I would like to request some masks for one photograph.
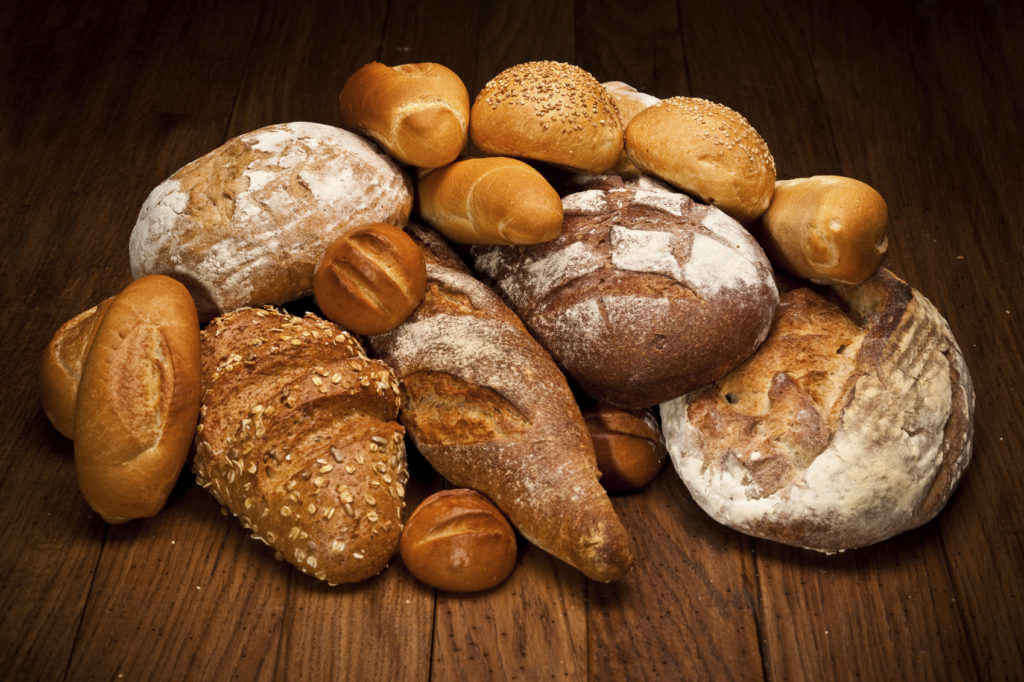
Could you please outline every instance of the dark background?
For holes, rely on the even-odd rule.
[[[1024,504],[1021,500],[1024,260],[1021,165],[1024,82],[1022,2],[932,0],[924,2],[546,2],[125,2],[17,2],[0,12],[0,287],[7,312],[0,317],[0,420],[0,676],[10,679],[646,679],[1020,679],[1024,672]],[[715,525],[696,507],[670,468],[648,490],[612,499],[636,542],[637,565],[621,583],[597,584],[521,541],[519,565],[507,583],[481,596],[438,594],[415,581],[398,561],[378,579],[333,590],[294,571],[246,535],[186,473],[162,514],[152,519],[109,528],[90,511],[77,490],[70,443],[50,428],[38,405],[36,374],[41,350],[60,323],[128,284],[127,239],[145,195],[174,170],[238,134],[272,123],[301,119],[338,125],[337,96],[347,76],[367,61],[443,63],[461,75],[472,95],[504,67],[534,59],[572,61],[602,80],[622,80],[659,97],[686,94],[723,102],[746,116],[769,143],[782,178],[825,173],[853,176],[874,185],[888,201],[891,219],[888,266],[931,299],[947,317],[967,359],[978,392],[973,462],[948,506],[935,521],[877,546],[829,557],[749,538]],[[410,505],[443,484],[414,453]]]

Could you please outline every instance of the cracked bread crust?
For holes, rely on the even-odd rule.
[[[925,297],[885,269],[863,284],[834,287],[835,301],[804,288],[784,293],[772,334],[753,357],[721,380],[661,405],[663,427],[673,464],[697,503],[719,522],[754,536],[832,553],[875,543],[929,521],[943,508],[971,458],[974,394],[970,374],[946,320]]]

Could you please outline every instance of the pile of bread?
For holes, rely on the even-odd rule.
[[[517,534],[599,581],[619,579],[633,563],[631,543],[607,493],[640,489],[656,477],[669,457],[694,498],[715,520],[759,537],[830,552],[871,544],[926,522],[944,506],[970,457],[974,398],[969,373],[946,321],[925,298],[880,265],[886,249],[887,205],[875,189],[855,179],[833,176],[778,180],[769,147],[745,118],[723,105],[685,96],[661,100],[563,63],[531,61],[493,77],[472,102],[460,77],[440,64],[366,65],[351,75],[340,94],[340,127],[304,122],[273,125],[241,135],[180,169],[152,191],[142,207],[128,245],[134,283],[64,324],[48,346],[42,366],[42,403],[54,426],[71,439],[83,498],[111,524],[157,513],[189,459],[197,481],[282,559],[332,585],[377,575],[398,551],[413,575],[443,590],[480,590],[501,582],[515,566]],[[406,438],[452,486],[405,513]]]

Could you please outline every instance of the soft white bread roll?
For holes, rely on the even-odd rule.
[[[563,218],[562,202],[557,192],[539,172],[524,162],[506,157],[486,157],[463,160],[429,173],[420,178],[418,185],[419,210],[422,218],[447,238],[458,243],[479,244],[525,245],[548,241],[557,237],[561,230]]]
[[[45,350],[40,366],[40,399],[45,414],[55,429],[67,438],[73,438],[75,404],[84,360],[103,316],[112,299],[111,297],[68,320],[58,328]]]
[[[618,110],[623,130],[639,112],[657,103],[661,99],[639,91],[632,86],[620,81],[609,81],[601,84],[611,96]],[[611,170],[616,174],[626,177],[637,177],[640,173],[638,168],[631,162],[623,149],[618,161]]]
[[[775,164],[767,144],[747,120],[737,112],[723,105],[699,98],[674,97],[662,101],[636,114],[625,131],[625,148],[627,156],[642,172],[659,177],[706,203],[712,204],[741,223],[750,223],[769,207],[776,178]]]
[[[582,172],[597,173],[607,171],[617,162],[622,150],[622,128],[618,113],[610,95],[592,75],[578,66],[553,61],[536,61],[516,65],[501,72],[483,87],[472,105],[470,135],[475,145],[487,154],[519,157],[542,161]]]
[[[884,198],[871,186],[852,178],[837,176],[815,176],[776,182],[771,205],[762,217],[761,242],[774,263],[794,275],[824,284],[855,283],[863,281],[876,272],[887,249],[888,210]]]
[[[180,474],[194,438],[199,409],[200,387],[200,340],[198,320],[193,300],[184,286],[172,278],[155,274],[134,281],[115,297],[100,322],[83,367],[74,417],[74,452],[79,484],[87,503],[110,524],[152,516],[162,508]]]
[[[399,162],[423,168],[438,168],[454,161],[467,144],[470,115],[469,95],[463,81],[450,69],[435,63],[415,63],[390,67],[378,62],[370,62],[354,72],[346,82],[339,96],[342,125],[372,138]]]
[[[831,552],[869,545],[925,523],[941,511],[971,458],[975,395],[968,368],[946,320],[926,298],[884,268],[863,284],[835,286],[838,303],[806,288],[785,293],[771,335],[751,359],[724,378],[661,406],[662,425],[672,462],[696,502],[717,521],[748,534],[793,545]]]
[[[364,137],[342,129],[315,123],[295,122],[264,127],[239,136],[180,169],[153,190],[143,205],[129,240],[130,265],[135,278],[148,274],[166,274],[181,280],[192,293],[202,321],[245,305],[285,303],[311,294],[314,268],[326,246],[349,229],[378,221],[404,227],[412,207],[411,184],[394,162]]]

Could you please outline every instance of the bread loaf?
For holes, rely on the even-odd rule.
[[[472,247],[473,267],[492,283],[565,372],[597,401],[627,408],[648,407],[684,393],[721,376],[752,354],[767,334],[778,299],[770,265],[759,245],[740,225],[720,211],[645,179],[626,183],[614,175],[587,179],[582,190],[563,197],[565,217],[562,234],[553,241],[529,247]]]
[[[380,573],[395,552],[399,538],[407,472],[402,427],[395,421],[399,402],[398,384],[392,371],[381,362],[368,359],[357,339],[333,324],[309,314],[302,319],[270,308],[243,308],[215,319],[203,332],[202,348],[204,393],[194,463],[197,483],[211,492],[255,537],[276,550],[280,557],[305,573],[332,584],[360,581]]]
[[[58,328],[45,349],[40,366],[40,399],[45,414],[56,430],[69,439],[73,438],[75,404],[84,361],[99,324],[112,298],[109,298],[68,320]]]
[[[924,523],[940,512],[969,461],[972,445],[974,393],[967,366],[946,321],[926,298],[884,268],[861,285],[834,288],[841,304],[805,288],[785,293],[772,334],[753,358],[725,378],[661,406],[663,429],[673,464],[698,504],[716,520],[742,532],[789,544],[831,552],[872,544]]]
[[[775,164],[767,144],[744,117],[726,106],[699,98],[673,97],[662,101],[636,114],[625,131],[625,151],[630,160],[644,173],[659,177],[703,202],[711,204],[745,225],[760,216],[769,207],[776,178]]]
[[[610,81],[602,83],[602,87],[608,92],[616,106],[623,130],[627,128],[632,119],[641,111],[657,103],[661,99],[639,91],[635,88],[621,81]],[[630,161],[624,148],[611,172],[621,176],[633,178],[640,175],[639,169]]]
[[[606,490],[620,492],[636,490],[646,485],[656,478],[663,468],[667,459],[667,452],[661,430],[651,409],[627,410],[606,405],[598,405],[582,412],[594,446],[598,467],[601,472],[601,483]]]
[[[399,162],[423,168],[438,168],[454,161],[467,144],[470,115],[469,95],[464,84],[457,74],[442,65],[434,63],[405,64],[392,67],[376,62],[371,62],[358,69],[346,82],[339,96],[342,124],[372,138]]]
[[[886,202],[874,188],[855,179],[838,176],[814,176],[805,178],[777,181],[770,206],[762,217],[762,229],[757,234],[771,260],[791,274],[822,284],[856,284],[875,274],[887,249],[886,233],[888,214]]]
[[[476,280],[437,234],[410,224],[410,232],[424,247],[428,280],[427,294],[411,318],[389,333],[368,339],[373,350],[393,367],[403,383],[401,418],[417,447],[436,470],[456,486],[475,489],[487,496],[528,540],[596,580],[611,581],[624,575],[632,560],[628,537],[600,483],[588,432],[566,380],[544,350],[533,340],[519,320],[491,290]]]
[[[473,143],[487,154],[533,159],[584,172],[597,173],[605,172],[613,166],[621,154],[623,129],[615,105],[608,93],[591,74],[577,66],[551,61],[536,61],[516,65],[501,72],[483,87],[472,105],[470,133]]]
[[[505,580],[516,566],[517,545],[514,531],[500,511],[487,498],[473,490],[462,488],[439,491],[426,499],[410,515],[403,529],[400,542],[402,560],[411,573],[420,580],[439,589],[460,592],[469,592],[490,589]]]
[[[186,461],[195,431],[199,407],[200,373],[199,325],[194,304],[185,287],[169,277],[154,275],[135,280],[111,301],[98,326],[83,365],[74,416],[74,453],[79,485],[88,504],[109,524],[153,516],[163,507]]]
[[[372,221],[404,226],[412,207],[411,185],[395,164],[364,138],[344,130],[315,123],[296,122],[265,127],[239,136],[179,170],[153,190],[143,205],[129,240],[130,260],[133,277],[156,273],[171,275],[184,283],[193,295],[202,321],[244,305],[283,303],[311,294],[314,266],[327,245],[346,230]]]
[[[391,329],[408,317],[422,299],[426,285],[426,273],[419,246],[399,228],[383,223],[374,223],[349,230],[333,242],[320,259],[314,273],[314,293],[317,304],[328,318],[356,334],[379,334]]]
[[[553,239],[561,231],[563,215],[561,201],[556,191],[540,173],[524,162],[504,157],[488,157],[462,160],[422,176],[418,184],[419,211],[423,219],[444,236],[452,241],[471,244],[532,244]]]

